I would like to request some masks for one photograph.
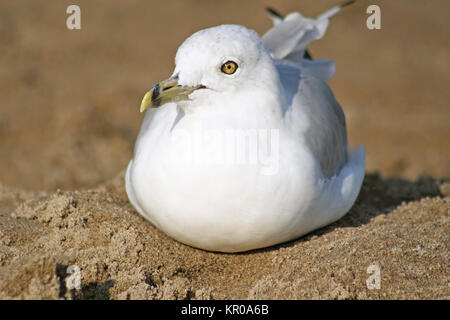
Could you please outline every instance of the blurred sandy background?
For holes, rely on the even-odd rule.
[[[0,1],[0,181],[8,185],[39,190],[69,189],[91,187],[111,177],[125,167],[130,158],[142,117],[137,108],[143,95],[155,82],[166,78],[172,73],[174,56],[178,47],[187,36],[200,29],[225,23],[243,24],[262,34],[272,25],[263,7],[270,5],[284,14],[298,10],[307,16],[315,16],[340,1],[168,1],[138,1],[77,1],[81,8],[82,30],[70,31],[66,29],[66,9],[71,1]],[[366,28],[366,9],[371,1],[360,1],[348,7],[333,19],[327,33],[323,39],[312,44],[311,51],[314,57],[336,60],[337,71],[331,82],[332,89],[343,107],[348,121],[349,140],[352,145],[363,143],[367,151],[367,171],[378,171],[384,176],[400,176],[413,179],[422,174],[450,178],[450,108],[449,104],[450,42],[449,2],[444,0],[424,1],[377,1],[382,9],[382,29],[373,31]]]
[[[335,59],[337,70],[330,84],[346,115],[350,145],[365,144],[368,178],[359,201],[347,219],[333,227],[308,249],[308,239],[286,249],[256,253],[257,257],[239,255],[227,258],[185,247],[167,238],[137,216],[127,202],[123,192],[122,175],[131,155],[143,115],[138,110],[142,96],[153,84],[171,75],[176,50],[185,38],[200,29],[225,23],[242,24],[262,34],[272,25],[263,7],[272,6],[284,14],[298,10],[306,16],[316,16],[340,1],[303,1],[212,1],[202,0],[172,1],[8,1],[0,0],[0,245],[0,267],[10,271],[26,265],[27,275],[0,276],[0,297],[69,297],[61,287],[61,273],[53,267],[73,263],[84,266],[86,285],[81,298],[106,298],[279,297],[360,298],[449,297],[448,250],[448,188],[442,187],[442,178],[450,178],[450,108],[449,104],[450,44],[450,1],[443,0],[358,1],[334,17],[324,38],[312,44],[310,50],[313,58]],[[407,278],[415,274],[417,279],[405,285],[413,291],[404,292],[405,282],[394,277],[400,272],[389,253],[366,260],[389,261],[391,277],[385,278],[398,287],[379,293],[368,292],[361,281],[353,292],[348,269],[319,268],[313,279],[317,281],[332,274],[336,285],[323,284],[321,291],[292,289],[292,279],[270,280],[270,270],[242,273],[253,262],[278,261],[305,251],[328,253],[329,241],[337,241],[349,250],[362,241],[358,232],[372,233],[371,220],[392,211],[403,202],[403,215],[393,213],[386,216],[388,220],[371,252],[382,251],[384,241],[404,252],[403,258],[419,267],[433,260],[435,268],[428,283],[415,268],[406,270]],[[108,221],[110,212],[122,212],[124,221],[89,227],[92,233],[110,229],[135,246],[162,238],[163,247],[147,248],[149,256],[158,252],[162,261],[159,267],[138,256],[135,263],[100,272],[91,265],[91,249],[107,258],[120,244],[110,244],[101,252],[106,239],[99,240],[91,233],[79,239],[74,236],[87,226],[53,223],[70,215],[91,217],[92,212],[102,212],[99,224]],[[208,282],[209,277],[224,273],[246,279],[245,285],[251,288],[227,294],[225,285],[230,278]],[[82,30],[66,30],[66,7],[74,2],[81,7]],[[375,3],[381,6],[382,30],[366,29],[366,6]],[[416,257],[414,234],[422,234],[420,248],[428,248],[431,256]],[[179,272],[165,267],[176,264],[189,275],[179,280]],[[402,233],[411,242],[398,243],[398,228],[406,228]],[[131,259],[126,249],[112,264]],[[300,263],[286,267],[294,279]],[[345,254],[332,258],[345,267]],[[135,283],[123,282],[125,269]],[[361,265],[356,274],[364,278],[366,265]],[[364,255],[353,261],[354,267],[366,259]],[[156,277],[152,268],[165,271]],[[286,274],[286,270],[277,268],[279,275]],[[173,259],[173,245],[179,250]],[[281,283],[282,288],[273,288],[274,283]],[[75,191],[53,193],[58,189]],[[427,227],[416,226],[426,220]],[[131,229],[127,219],[136,223]],[[428,242],[432,233],[438,238]],[[212,261],[223,267],[212,267]],[[69,232],[61,236],[61,228]]]

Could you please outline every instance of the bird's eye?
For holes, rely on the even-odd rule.
[[[221,67],[221,71],[226,74],[230,75],[235,73],[238,68],[238,64],[233,61],[226,61]]]

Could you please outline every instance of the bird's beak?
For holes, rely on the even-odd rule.
[[[150,89],[144,96],[141,103],[140,108],[140,112],[142,112],[149,108],[155,108],[170,102],[176,102],[185,100],[189,100],[189,95],[196,90],[205,87],[201,85],[193,87],[189,86],[182,86],[178,84],[178,77],[173,77],[157,84]]]

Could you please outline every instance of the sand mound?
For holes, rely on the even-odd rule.
[[[434,178],[415,179],[419,174],[450,179],[450,117],[448,79],[450,64],[448,1],[400,0],[382,2],[382,30],[369,30],[366,26],[367,1],[358,1],[334,17],[325,37],[308,48],[315,59],[335,59],[337,68],[330,84],[346,115],[349,140],[353,146],[363,142],[367,153],[367,172],[381,172],[367,175],[359,199],[351,212],[338,222],[295,241],[275,247],[241,254],[216,254],[191,248],[170,239],[137,214],[127,200],[123,188],[123,174],[116,175],[129,163],[142,118],[137,108],[144,93],[155,83],[171,75],[176,48],[194,31],[224,23],[244,24],[262,34],[272,25],[260,1],[132,1],[105,1],[100,5],[94,1],[76,1],[81,8],[82,30],[68,31],[65,24],[67,3],[63,1],[0,1],[0,298],[102,299],[315,298],[450,298],[449,271],[449,206],[450,184]],[[283,14],[299,10],[306,16],[314,16],[337,4],[338,0],[306,1],[278,0],[272,5]],[[381,289],[367,289],[366,281],[372,274],[366,271],[372,265],[380,267]]]
[[[92,190],[34,194],[1,186],[0,203],[0,298],[103,299],[278,299],[319,298],[342,299],[365,298],[450,298],[448,270],[450,234],[449,229],[450,185],[430,178],[422,178],[414,182],[398,179],[382,180],[378,175],[368,175],[356,204],[349,214],[339,221],[293,242],[270,248],[239,254],[223,254],[207,252],[180,244],[163,234],[138,215],[129,204],[123,193],[122,174],[110,182]],[[365,283],[371,274],[366,271],[371,264],[380,267],[381,288],[370,290]],[[67,286],[69,265],[79,269],[81,284],[79,289]]]

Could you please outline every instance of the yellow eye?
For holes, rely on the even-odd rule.
[[[226,74],[230,75],[235,73],[238,68],[238,65],[233,61],[226,61],[221,67],[221,71]]]

